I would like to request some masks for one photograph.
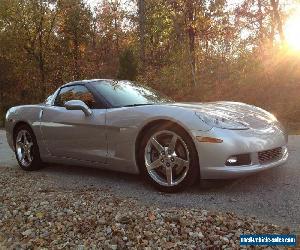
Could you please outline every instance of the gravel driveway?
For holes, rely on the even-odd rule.
[[[210,211],[232,212],[242,216],[256,216],[259,220],[283,226],[288,226],[295,232],[299,234],[300,230],[300,140],[300,136],[289,136],[289,143],[290,157],[288,163],[283,166],[250,176],[236,180],[218,181],[204,181],[200,184],[182,193],[174,194],[163,194],[156,191],[141,181],[138,176],[95,169],[79,167],[51,165],[44,169],[30,174],[32,175],[45,177],[49,179],[53,182],[57,189],[72,189],[79,190],[83,188],[109,189],[111,192],[119,197],[136,199],[143,204],[148,205],[157,205],[162,208],[183,207],[187,207],[199,209],[206,209]],[[5,137],[5,132],[0,129],[0,166],[5,166],[18,169],[17,164],[12,151],[8,147]]]

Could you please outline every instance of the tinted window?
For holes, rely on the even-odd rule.
[[[71,100],[80,100],[84,102],[89,108],[96,108],[96,103],[95,99],[93,95],[85,86],[81,85],[75,85],[73,86],[63,87],[56,98],[55,102],[55,106],[64,106],[64,103]]]
[[[136,105],[158,104],[160,103],[173,102],[169,98],[150,88],[133,82],[127,81],[114,81],[105,80],[92,83],[94,88],[114,107],[118,107]]]

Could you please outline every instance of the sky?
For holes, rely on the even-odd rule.
[[[92,8],[96,6],[97,4],[98,3],[102,1],[103,0],[85,0]],[[228,5],[235,5],[239,4],[243,2],[243,0],[228,0]],[[292,0],[285,0],[282,2],[280,3],[285,3],[282,5],[289,5],[294,1]],[[121,0],[121,2],[125,2],[129,0]]]
[[[280,2],[281,9],[282,8],[286,8],[288,9],[294,5],[295,0],[284,0]],[[234,8],[234,6],[241,4],[244,0],[227,0],[227,4],[229,9]],[[96,7],[98,3],[102,2],[104,0],[83,0],[90,5],[91,9],[95,9],[93,8]],[[128,2],[131,2],[132,4],[132,0],[120,0],[121,4],[127,8],[133,8],[131,4],[128,5]]]
[[[100,0],[85,0],[92,8],[96,6],[97,4],[98,3],[102,1]],[[228,1],[231,6],[232,3],[232,5],[241,3],[243,0],[230,0]],[[126,2],[126,0],[121,0],[121,2]]]
[[[92,10],[100,3],[104,0],[84,0],[85,2],[89,4]],[[120,0],[121,4],[126,8],[127,6],[127,8],[131,8],[133,6],[127,3],[133,1],[131,0]]]
[[[84,0],[92,7],[90,8],[94,8],[99,1],[100,0]]]

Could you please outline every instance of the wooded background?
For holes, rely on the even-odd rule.
[[[132,79],[149,85],[180,101],[198,101],[227,100],[242,101],[260,106],[274,113],[293,131],[297,130],[300,119],[300,54],[290,50],[285,43],[284,24],[296,1],[262,0],[142,0],[100,0],[93,8],[86,1],[78,0],[0,0],[0,115],[3,122],[5,112],[9,107],[19,104],[42,102],[47,95],[62,84],[73,80],[101,78]]]

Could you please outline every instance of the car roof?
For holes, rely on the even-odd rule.
[[[91,79],[89,80],[85,80],[73,81],[65,84],[60,87],[62,87],[71,86],[69,85],[83,84],[83,85],[94,82],[101,81],[118,81],[114,79]]]

